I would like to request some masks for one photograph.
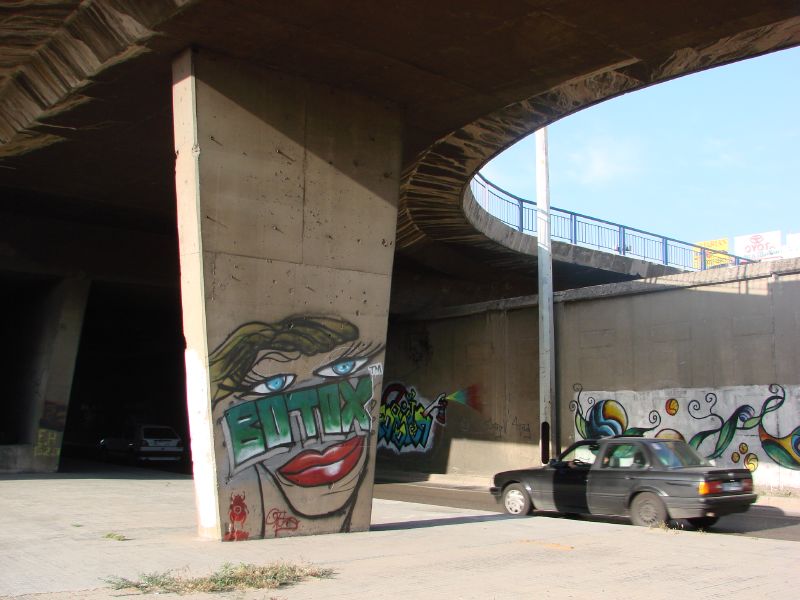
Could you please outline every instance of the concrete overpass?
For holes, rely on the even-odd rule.
[[[42,2],[16,2],[0,11],[0,179],[4,213],[0,257],[4,273],[5,361],[14,367],[2,445],[7,468],[50,470],[57,467],[78,348],[91,281],[105,282],[96,325],[95,374],[120,395],[118,379],[143,381],[140,395],[170,395],[157,376],[154,327],[136,308],[169,299],[180,269],[189,411],[201,534],[217,538],[263,537],[272,508],[296,525],[296,534],[365,529],[369,524],[369,483],[374,473],[376,400],[380,397],[390,298],[393,312],[530,294],[535,287],[535,259],[503,228],[476,226],[462,200],[469,178],[483,163],[526,133],[594,103],[681,75],[800,44],[800,9],[794,1],[693,3],[681,1],[655,6],[632,2],[602,7],[593,2],[521,1],[502,4],[432,2],[388,8],[365,2],[276,4],[243,0]],[[629,260],[608,268],[573,257],[557,266],[562,286],[654,275]],[[236,496],[249,503],[249,521],[228,512]],[[142,353],[125,353],[137,336],[148,338]]]

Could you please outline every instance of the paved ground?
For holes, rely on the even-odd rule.
[[[371,532],[233,543],[208,542],[195,537],[192,480],[185,476],[151,473],[145,478],[125,478],[124,474],[73,473],[50,476],[3,476],[0,485],[0,597],[29,600],[129,598],[136,593],[109,589],[102,578],[117,576],[133,578],[142,573],[179,569],[194,575],[206,574],[227,562],[267,563],[279,560],[308,562],[336,570],[333,579],[308,581],[281,590],[181,596],[186,599],[356,599],[553,598],[608,598],[689,599],[790,597],[796,595],[800,580],[798,542],[660,529],[649,530],[626,525],[551,518],[513,518],[489,512],[375,499]],[[122,533],[129,541],[106,539],[106,533]],[[786,511],[800,508],[785,499]]]

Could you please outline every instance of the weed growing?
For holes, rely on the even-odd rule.
[[[174,593],[183,594],[197,592],[219,592],[238,591],[250,589],[273,589],[283,586],[294,584],[309,578],[330,578],[334,571],[307,565],[297,565],[286,563],[274,563],[263,566],[241,563],[237,565],[226,563],[220,569],[206,577],[188,577],[177,575],[172,571],[144,574],[140,575],[138,581],[120,577],[111,577],[103,580],[116,590],[133,588],[145,593]]]
[[[102,536],[106,539],[109,539],[117,541],[129,541],[130,538],[128,538],[124,535],[119,533],[113,532],[109,532]]]

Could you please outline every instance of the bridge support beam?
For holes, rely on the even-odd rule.
[[[173,64],[173,97],[182,296],[186,351],[187,393],[200,535],[217,539],[235,540],[360,530],[369,528],[377,426],[394,245],[401,151],[401,120],[394,108],[328,87],[198,51],[185,51]]]
[[[89,288],[89,281],[82,277],[68,277],[52,283],[42,284],[40,293],[26,299],[27,307],[14,316],[16,322],[7,329],[8,339],[4,340],[15,355],[11,365],[17,367],[10,372],[9,399],[14,403],[7,406],[7,421],[0,444],[0,472],[24,472],[49,473],[58,471],[72,384]]]

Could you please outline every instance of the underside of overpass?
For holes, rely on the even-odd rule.
[[[536,293],[536,243],[480,212],[466,191],[470,177],[489,159],[531,131],[595,103],[686,74],[800,44],[800,9],[795,1],[622,2],[610,7],[588,1],[432,2],[385,7],[375,3],[304,1],[284,5],[247,0],[31,1],[0,7],[0,280],[3,286],[3,331],[9,357],[21,363],[12,386],[20,393],[3,404],[14,422],[2,435],[4,468],[52,469],[57,463],[64,431],[82,412],[97,413],[109,368],[99,347],[128,345],[121,367],[166,360],[181,374],[181,322],[176,297],[182,287],[184,337],[190,353],[198,348],[195,377],[206,384],[188,391],[203,405],[229,399],[233,383],[209,370],[209,362],[244,325],[300,314],[339,314],[377,348],[384,347],[387,316]],[[556,290],[665,274],[665,268],[555,244],[554,273]],[[230,446],[240,442],[228,410],[227,446],[211,433],[203,446],[193,424],[192,442],[205,453],[200,487],[214,480],[229,451],[235,468],[252,467],[252,460]],[[364,501],[356,493],[346,502],[305,533],[363,527]],[[230,185],[226,168],[243,182],[257,179],[264,196],[286,194],[298,202],[264,200],[256,217],[247,212],[245,183]],[[228,490],[214,490],[203,514],[218,513],[201,531],[216,538],[223,535]],[[135,375],[144,395],[155,399],[142,413],[174,415],[173,407],[156,410],[171,394],[148,394],[150,373]],[[365,300],[346,302],[334,275],[344,273]],[[381,350],[370,355],[373,396],[380,395]],[[357,489],[372,476],[374,459],[365,450]],[[269,239],[297,230],[298,239],[282,245]],[[183,392],[182,374],[162,389]],[[280,502],[304,515],[287,491]],[[238,218],[235,236],[219,216]],[[161,335],[142,334],[146,322],[156,323]],[[313,431],[310,411],[296,425]],[[151,351],[158,343],[171,349],[165,357]],[[119,339],[108,333],[120,322]],[[236,523],[226,533],[236,539]]]

